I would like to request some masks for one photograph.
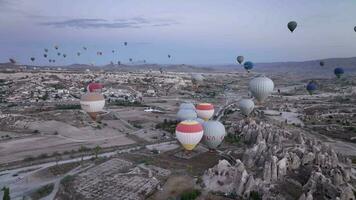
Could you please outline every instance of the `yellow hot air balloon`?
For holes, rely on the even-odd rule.
[[[213,104],[209,103],[201,103],[196,106],[196,110],[198,117],[204,119],[206,121],[210,119],[214,114],[214,108]]]
[[[203,129],[202,125],[198,122],[194,120],[187,120],[179,123],[176,128],[176,136],[178,140],[186,150],[190,151],[194,149],[196,146],[201,140],[203,136]]]

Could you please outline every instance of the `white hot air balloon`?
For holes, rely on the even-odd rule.
[[[197,118],[197,114],[195,110],[189,109],[180,109],[177,114],[177,119],[180,121],[189,120],[193,120]]]
[[[180,111],[182,109],[190,109],[195,110],[195,107],[193,103],[183,103],[182,104],[181,103],[179,107]]]
[[[264,76],[260,76],[252,79],[249,84],[249,89],[254,97],[256,98],[258,102],[262,103],[273,91],[274,87],[274,84],[272,80]]]
[[[188,120],[181,122],[177,125],[176,130],[176,136],[178,140],[186,150],[190,151],[193,150],[203,137],[203,129],[202,125],[198,122],[194,120]]]
[[[196,110],[198,117],[199,117],[205,120],[206,121],[210,119],[214,114],[214,108],[213,104],[207,103],[201,103],[196,106]]]
[[[221,122],[217,121],[207,121],[203,123],[204,134],[203,135],[203,143],[207,145],[209,148],[210,149],[215,149],[221,144],[224,139],[224,138],[226,135],[225,127],[224,126]]]
[[[243,114],[247,116],[253,111],[255,105],[253,101],[250,99],[243,99],[239,101],[239,107],[242,113]]]
[[[87,93],[82,96],[80,102],[81,108],[90,115],[93,120],[96,120],[96,117],[98,113],[102,111],[105,105],[105,100],[103,95],[99,93]]]

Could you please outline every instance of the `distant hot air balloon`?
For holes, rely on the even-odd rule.
[[[293,21],[290,21],[287,26],[288,26],[288,29],[292,32],[296,29],[297,25],[297,22]]]
[[[188,120],[181,122],[177,125],[176,130],[176,136],[178,140],[186,150],[190,151],[194,149],[196,146],[201,140],[203,136],[203,129],[202,125],[198,122],[193,120]]]
[[[54,59],[51,61],[54,63],[57,61]]]
[[[112,53],[115,53],[115,50],[112,50]]]
[[[57,50],[60,48],[58,47],[60,46],[56,45],[53,47]]]
[[[59,52],[56,54],[59,56],[62,54]]]
[[[134,60],[131,58],[129,58],[129,62],[132,62]]]
[[[243,115],[244,114],[246,116],[247,116],[253,111],[254,107],[255,106],[253,101],[250,99],[243,99],[239,101],[239,107]]]
[[[87,87],[87,92],[98,92],[100,93],[102,91],[103,85],[99,83],[89,83]]]
[[[204,77],[200,74],[193,73],[191,76],[192,80],[192,83],[196,85],[201,84],[203,83],[204,79]]]
[[[354,30],[356,33],[356,27],[355,25]]]
[[[253,62],[249,61],[246,61],[243,65],[245,70],[248,72],[254,67],[254,66]]]
[[[341,78],[341,77],[344,73],[344,72],[343,68],[337,67],[339,68],[335,68],[334,70],[334,74],[338,77],[336,78]]]
[[[33,63],[35,61],[35,57],[31,57],[30,59]]]
[[[171,56],[172,55],[168,54],[168,58],[171,58]]]
[[[81,108],[90,115],[93,120],[96,120],[97,114],[102,111],[105,105],[105,100],[103,95],[99,93],[87,93],[82,96],[80,102]]]
[[[320,66],[324,66],[325,62],[324,64],[324,61],[320,61],[319,65],[320,63]]]
[[[12,58],[9,58],[10,63],[15,64],[16,64],[16,60]]]
[[[242,64],[244,60],[244,56],[238,56],[237,58],[237,62],[240,64]]]
[[[46,47],[44,50],[47,54],[48,50]]]
[[[206,144],[209,148],[210,149],[216,149],[222,142],[223,141],[226,134],[225,128],[223,124],[221,122],[217,121],[207,121],[203,123],[203,130],[204,130],[203,134],[203,138],[202,140],[204,144]]]
[[[52,61],[52,59],[49,59],[50,64]]]
[[[121,63],[122,62],[118,61],[118,65],[121,65]]]
[[[310,81],[307,85],[306,88],[309,94],[312,95],[313,94],[316,89],[317,91],[317,85],[314,81]]]
[[[129,44],[126,42],[124,42],[124,45],[127,46]]]
[[[189,109],[196,110],[196,109],[193,103],[182,103],[181,105],[180,103],[179,109]]]
[[[197,114],[195,110],[189,109],[180,109],[177,113],[177,117],[178,121],[191,120],[193,120],[197,118]]]
[[[201,103],[196,106],[196,110],[198,117],[199,117],[205,120],[206,121],[210,119],[214,114],[214,108],[213,104],[209,103]]]
[[[82,54],[79,52],[77,52],[77,56],[80,56]]]
[[[249,89],[253,96],[261,103],[272,93],[274,88],[274,84],[272,80],[264,76],[260,76],[253,79],[249,82]]]
[[[63,57],[66,58],[66,54],[63,54]]]
[[[45,57],[43,58],[47,58],[47,54],[42,55]]]

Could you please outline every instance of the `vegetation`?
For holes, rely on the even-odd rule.
[[[238,135],[232,134],[227,134],[227,136],[225,138],[225,142],[229,143],[234,144],[240,143],[241,139]]]
[[[64,177],[63,177],[60,182],[61,185],[66,186],[67,185],[74,180],[74,177],[72,175],[68,175]]]
[[[52,183],[41,187],[35,191],[35,192],[30,195],[32,199],[40,199],[47,196],[52,192],[54,188],[54,184]]]
[[[58,104],[54,107],[56,107],[56,109],[61,110],[70,110],[77,109],[81,109],[81,106],[79,104],[75,104],[71,105],[72,104],[64,105]]]
[[[120,106],[125,106],[140,107],[147,107],[147,106],[138,101],[130,102],[131,101],[118,100],[117,101],[113,101],[109,103],[109,105]]]
[[[98,155],[102,149],[102,146],[101,148],[98,144],[93,150],[94,150],[95,159],[99,158],[98,157]]]
[[[163,119],[165,120],[161,123],[156,124],[155,128],[158,129],[160,129],[168,132],[173,134],[175,133],[175,129],[178,122],[175,120],[171,120]]]
[[[10,200],[11,199],[10,196],[10,189],[11,188],[5,187],[2,188],[3,194],[3,200]]]
[[[262,200],[262,198],[260,194],[256,191],[251,191],[250,195],[250,199],[253,200]]]
[[[201,191],[199,190],[195,190],[197,189],[190,191],[182,193],[180,199],[183,200],[195,200],[201,193]]]

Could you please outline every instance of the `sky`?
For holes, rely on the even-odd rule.
[[[114,62],[128,63],[131,57],[135,63],[141,63],[144,59],[148,63],[171,64],[229,64],[236,63],[236,56],[243,55],[245,59],[256,62],[300,61],[317,59],[341,57],[353,57],[356,53],[356,33],[353,29],[356,25],[356,0],[350,0],[167,0],[0,0],[0,62],[8,62],[8,58],[14,58],[18,62],[24,64],[31,64],[30,57],[37,58],[33,64],[40,65],[48,65],[48,59],[56,59],[56,65],[65,65],[75,63],[92,63],[96,65],[102,65]],[[287,23],[292,20],[297,21],[299,26],[292,34],[287,28]],[[45,47],[49,49],[48,58],[43,57]],[[57,52],[65,53],[68,57],[57,56]],[[97,56],[96,51],[103,51],[103,56]],[[58,51],[54,49],[54,45],[60,46]],[[81,56],[76,56],[77,52],[81,52]],[[82,47],[87,47],[86,52]],[[128,45],[124,46],[125,41]]]

